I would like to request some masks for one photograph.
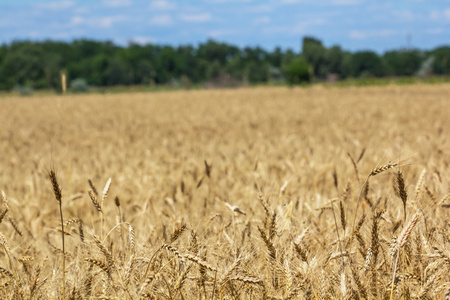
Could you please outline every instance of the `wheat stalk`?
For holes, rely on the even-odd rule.
[[[57,180],[55,171],[54,170],[50,170],[47,175],[48,178],[51,184],[53,189],[54,195],[59,205],[60,218],[61,222],[61,231],[62,249],[62,253],[63,257],[62,262],[62,288],[63,300],[65,299],[65,266],[66,256],[65,247],[64,222],[62,210],[62,194],[61,189]]]
[[[401,233],[397,239],[397,243],[398,247],[396,259],[394,264],[394,268],[392,280],[391,294],[390,299],[393,299],[393,294],[395,283],[394,285],[397,266],[400,251],[407,241],[418,220],[420,213],[418,210],[413,216],[408,224],[406,225]]]

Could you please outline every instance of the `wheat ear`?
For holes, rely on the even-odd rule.
[[[417,211],[412,218],[408,224],[404,228],[397,240],[398,249],[397,252],[396,261],[395,261],[393,274],[391,292],[390,299],[392,300],[393,299],[393,295],[396,271],[398,262],[399,254],[402,247],[404,246],[408,239],[411,233],[418,221],[419,216],[421,211]]]
[[[62,272],[63,272],[62,276],[63,300],[65,299],[65,242],[64,227],[64,223],[62,209],[62,194],[61,189],[57,180],[55,171],[54,170],[50,170],[48,174],[48,178],[51,183],[53,189],[54,195],[59,205],[60,216],[61,222],[61,228],[62,250],[63,257],[62,262]]]
[[[374,168],[369,175],[370,176],[374,176],[381,173],[398,165],[397,163],[392,163],[390,162],[382,166]]]
[[[111,178],[109,178],[106,183],[104,189],[102,193],[102,197],[101,206],[102,208],[104,204],[104,202],[108,196],[109,190],[110,190],[111,182]],[[104,216],[102,213],[101,218],[101,235],[103,239]]]
[[[404,212],[404,221],[406,221],[406,212],[407,194],[405,183],[403,175],[401,171],[398,171],[397,176],[397,184],[398,192],[403,204]]]

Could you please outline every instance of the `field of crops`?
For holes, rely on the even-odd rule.
[[[230,90],[182,91],[126,94],[13,97],[0,97],[0,189],[2,193],[0,208],[0,298],[6,299],[365,299],[450,299],[449,183],[450,175],[450,84],[418,85],[405,86],[328,88],[319,86],[308,88],[265,87]]]

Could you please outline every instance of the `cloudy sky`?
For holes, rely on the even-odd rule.
[[[0,44],[24,39],[39,40],[48,39],[69,41],[74,39],[85,38],[100,40],[110,40],[121,45],[126,45],[129,40],[138,43],[170,44],[174,46],[187,44],[196,45],[210,38],[239,46],[260,46],[271,51],[277,46],[299,50],[301,38],[306,35],[320,38],[327,47],[337,44],[350,51],[370,49],[378,52],[410,46],[425,49],[431,49],[437,46],[450,44],[450,0],[394,0],[390,1],[352,0],[200,0],[194,1],[146,0],[0,0]]]

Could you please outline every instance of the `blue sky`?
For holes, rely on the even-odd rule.
[[[196,45],[210,38],[243,47],[248,46],[260,46],[270,51],[278,46],[299,51],[301,38],[306,35],[319,38],[326,46],[341,45],[344,49],[352,51],[371,49],[380,53],[388,50],[401,48],[409,45],[422,49],[431,49],[438,46],[450,44],[450,0],[371,1],[366,0],[214,0],[183,1],[159,0],[46,0],[0,0],[0,43],[7,43],[19,39],[43,40],[48,39],[69,41],[74,39],[85,38],[100,40],[110,40],[117,44],[126,45],[130,40],[136,43],[168,44],[173,46],[190,44]]]

